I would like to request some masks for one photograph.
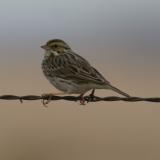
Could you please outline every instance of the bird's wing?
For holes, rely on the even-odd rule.
[[[85,59],[78,55],[74,53],[69,53],[59,56],[55,57],[53,61],[54,67],[53,72],[56,76],[61,78],[66,79],[73,81],[74,81],[77,83],[92,83],[104,85],[109,83],[99,72],[88,63]]]

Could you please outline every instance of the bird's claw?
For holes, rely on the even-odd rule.
[[[81,100],[80,98],[80,105],[86,105],[85,101],[86,101],[84,98],[84,96]]]
[[[91,94],[88,96],[87,97],[87,103],[92,102],[94,102],[95,98],[95,95]]]
[[[91,93],[87,98],[87,103],[92,102],[95,100],[95,94],[94,96],[95,90],[94,88]]]
[[[85,105],[86,104],[85,101],[86,101],[84,97],[82,96],[84,95],[81,95],[77,97],[77,98],[80,103],[80,105]]]

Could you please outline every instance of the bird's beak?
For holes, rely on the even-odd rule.
[[[49,48],[45,45],[42,45],[41,48],[46,50],[47,49]]]

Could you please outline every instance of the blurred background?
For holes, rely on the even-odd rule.
[[[154,0],[81,0],[26,0],[0,0],[0,71],[0,95],[7,94],[23,95],[49,93],[58,91],[45,79],[41,70],[41,63],[44,53],[40,46],[50,39],[58,38],[64,40],[71,45],[74,51],[89,60],[93,66],[97,68],[113,85],[134,96],[151,97],[160,97],[160,62],[160,1]],[[63,101],[55,101],[49,104],[48,108],[44,108],[40,101],[24,101],[23,105],[16,101],[0,101],[0,159],[5,160],[54,160],[107,160],[160,160],[160,154],[159,150],[160,144],[160,105],[157,103],[135,102],[137,103],[117,102],[108,102],[90,103],[85,106],[78,105],[79,103]],[[106,90],[98,90],[95,95],[102,96],[118,95],[116,93]]]

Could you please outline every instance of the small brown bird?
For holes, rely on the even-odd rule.
[[[81,98],[81,104],[84,104],[84,100],[83,96],[86,92],[90,90],[101,89],[110,89],[126,97],[130,97],[128,94],[111,85],[110,82],[105,79],[95,68],[91,66],[89,62],[79,55],[74,52],[67,43],[62,40],[58,39],[52,39],[54,40],[49,40],[45,45],[41,46],[45,51],[44,60],[43,58],[42,64],[42,68],[43,72],[46,77],[50,82],[53,85],[64,93],[71,94],[79,94]]]

